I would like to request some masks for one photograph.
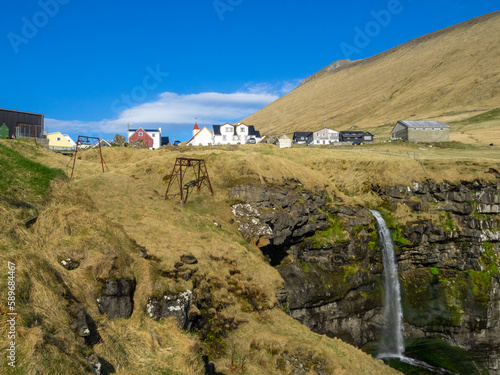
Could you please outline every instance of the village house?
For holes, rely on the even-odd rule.
[[[412,142],[449,142],[449,126],[446,124],[439,121],[398,121],[391,133],[392,138],[400,138],[405,141]]]
[[[76,148],[76,144],[69,135],[60,133],[61,132],[54,132],[46,135],[48,141],[48,145],[49,149],[54,150],[63,150],[72,149]]]
[[[258,143],[261,139],[260,132],[255,130],[255,127],[252,125],[247,125],[243,123],[239,123],[235,125],[228,123],[221,125],[213,125],[213,144],[216,145],[220,144],[221,145],[230,144],[234,145],[237,144]],[[255,142],[251,141],[248,141],[255,138]]]
[[[373,134],[369,133],[370,132],[356,131],[341,131],[339,135],[340,142],[359,143],[359,144],[364,143],[373,143],[373,138],[374,140]]]
[[[312,134],[312,132],[294,132],[293,137],[293,143],[300,144],[305,144],[307,143],[309,138]]]
[[[141,141],[144,147],[147,147],[154,150],[161,146],[161,128],[155,129],[145,129],[141,127],[137,129],[128,129],[127,133],[128,139],[129,144],[134,141]]]
[[[339,132],[325,127],[325,128],[312,132],[308,139],[307,143],[310,145],[326,145],[331,144],[335,142],[339,142]]]
[[[193,137],[186,142],[187,145],[200,146],[205,146],[212,145],[213,143],[213,135],[205,126],[204,128],[200,130],[196,122],[193,129]]]
[[[92,147],[95,148],[99,147],[99,144],[101,148],[104,147],[111,147],[111,144],[107,141],[104,139],[100,139],[100,140],[97,144]]]

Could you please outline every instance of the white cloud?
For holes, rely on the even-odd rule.
[[[135,127],[147,125],[161,126],[162,130],[175,131],[175,127],[180,127],[184,125],[192,125],[196,116],[200,125],[210,126],[214,124],[237,121],[259,110],[293,89],[299,84],[301,80],[295,80],[271,84],[267,83],[247,84],[239,91],[232,93],[205,92],[194,94],[180,94],[169,92],[161,93],[156,100],[131,107],[120,112],[116,119],[106,119],[88,122],[80,121],[65,121],[47,118],[45,122],[49,132],[58,131],[65,133],[82,134],[99,133],[104,134],[119,133],[123,134],[127,123]]]

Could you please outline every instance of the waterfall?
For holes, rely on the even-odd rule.
[[[403,319],[398,271],[397,264],[395,260],[394,249],[391,234],[383,218],[379,212],[375,210],[371,211],[377,222],[380,241],[382,247],[383,263],[384,288],[385,296],[383,316],[383,327],[381,339],[379,346],[378,358],[402,357],[404,352],[404,343],[402,331],[403,327],[402,323]]]
[[[401,298],[397,264],[395,260],[395,253],[393,244],[391,234],[383,218],[379,212],[375,210],[370,210],[377,221],[378,232],[382,248],[385,301],[383,315],[383,328],[377,358],[396,358],[402,362],[425,369],[435,374],[444,375],[459,375],[451,371],[441,368],[432,366],[422,361],[404,356],[405,347],[403,337],[403,316],[401,304]]]

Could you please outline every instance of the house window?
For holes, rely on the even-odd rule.
[[[227,136],[225,135],[224,134],[222,138],[224,142],[225,141],[227,140]]]
[[[414,131],[418,130],[416,129],[418,128],[413,128]]]
[[[427,128],[422,128],[423,131],[427,130],[425,129]]]
[[[243,127],[241,127],[240,130],[242,133],[245,132],[245,128]]]
[[[139,136],[143,136],[143,132],[139,132]]]
[[[155,137],[155,133],[154,134],[153,132],[152,137]]]
[[[441,128],[439,129],[442,131],[445,129]]]
[[[57,141],[61,141],[61,138],[59,137],[57,137]]]
[[[316,133],[316,136],[319,137],[319,133]]]
[[[234,130],[232,128],[228,127],[226,127],[225,130],[225,132],[231,132]]]
[[[430,129],[433,131],[435,131],[435,128]]]
[[[318,140],[315,142],[318,144],[321,142]]]

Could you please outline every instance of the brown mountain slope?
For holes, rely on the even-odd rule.
[[[244,119],[245,123],[253,124],[264,133],[277,134],[320,129],[323,125],[338,130],[344,130],[354,126],[364,129],[395,123],[402,119],[430,119],[438,118],[443,121],[459,120],[487,110],[499,107],[500,99],[500,12],[494,12],[418,38],[375,56],[324,73],[309,81],[257,112]],[[387,137],[391,127],[385,127],[382,133]]]

